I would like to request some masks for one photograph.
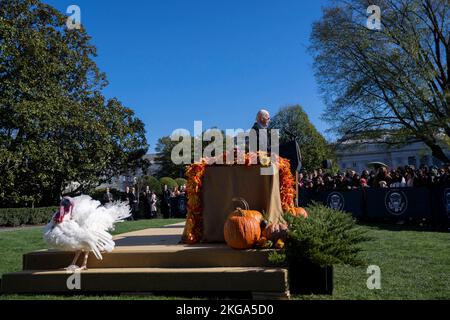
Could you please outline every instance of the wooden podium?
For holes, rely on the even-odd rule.
[[[283,214],[281,202],[279,181],[280,177],[278,171],[273,175],[261,175],[261,166],[257,165],[248,166],[244,165],[235,165],[233,166],[213,166],[205,168],[205,174],[203,180],[202,196],[203,210],[203,237],[202,242],[210,243],[219,242],[224,242],[223,228],[228,215],[242,204],[232,202],[232,198],[243,198],[249,203],[250,209],[258,211],[265,214],[270,222],[280,222],[284,221],[282,217]]]

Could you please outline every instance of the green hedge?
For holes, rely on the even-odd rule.
[[[43,208],[0,208],[0,226],[5,227],[16,227],[22,225],[32,225],[48,223],[53,215],[57,209],[56,207],[45,207]]]
[[[106,188],[102,189],[99,189],[93,190],[88,194],[95,200],[97,200],[103,203],[104,199],[104,195],[106,194]],[[114,201],[117,201],[122,200],[123,196],[123,193],[115,189],[111,188],[110,187],[110,191],[113,196]]]
[[[145,191],[145,186],[149,186],[150,188],[150,190],[154,191],[157,195],[161,195],[162,194],[162,190],[161,183],[155,177],[151,176],[145,176],[142,181],[143,181],[143,191]]]
[[[175,188],[179,186],[178,185],[177,182],[173,179],[169,177],[164,177],[160,179],[160,183],[163,189],[165,184],[166,185],[167,185],[169,189]]]
[[[178,185],[179,187],[187,184],[187,180],[183,178],[179,178],[175,179],[175,181]]]

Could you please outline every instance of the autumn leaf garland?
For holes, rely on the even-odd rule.
[[[201,241],[203,228],[201,192],[202,191],[203,179],[206,167],[217,162],[218,157],[212,159],[203,158],[200,162],[190,165],[185,172],[188,180],[186,190],[188,198],[187,206],[188,212],[187,218],[183,235],[182,242],[188,244],[194,244]],[[275,155],[276,163],[278,165],[280,184],[280,193],[282,208],[285,212],[294,207],[295,189],[295,180],[292,174],[289,160]],[[269,164],[267,160],[267,153],[259,152],[253,152],[244,154],[245,165],[250,166],[254,164],[259,157],[260,161],[265,167]],[[230,155],[225,153],[219,157],[225,158]],[[235,151],[234,155],[235,161],[237,156]]]

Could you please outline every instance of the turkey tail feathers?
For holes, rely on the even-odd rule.
[[[114,222],[121,222],[127,218],[131,216],[131,212],[128,202],[123,202],[117,201],[111,204],[108,204],[104,207],[106,208],[108,213],[114,218]]]

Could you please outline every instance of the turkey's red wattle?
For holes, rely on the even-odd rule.
[[[59,209],[59,210],[54,217],[54,221],[57,223],[62,223],[66,214],[69,213],[70,209],[70,207],[66,209],[65,207],[61,206]]]

